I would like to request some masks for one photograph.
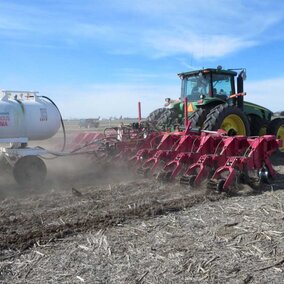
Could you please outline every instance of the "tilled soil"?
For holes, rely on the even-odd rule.
[[[162,184],[148,180],[141,180],[110,185],[92,186],[78,189],[71,187],[69,191],[57,192],[53,191],[47,194],[35,195],[31,198],[15,199],[13,198],[2,201],[0,214],[1,218],[0,227],[0,247],[2,250],[7,249],[15,249],[24,250],[32,246],[38,242],[49,242],[72,234],[85,232],[91,229],[99,229],[117,225],[118,224],[138,218],[145,219],[164,214],[168,212],[179,211],[192,206],[197,203],[205,202],[206,198],[217,199],[222,198],[222,195],[217,195],[206,197],[203,190],[195,191],[190,191],[183,187],[175,186],[174,191],[172,186]]]
[[[66,190],[62,192],[52,192],[19,199],[9,198],[1,202],[1,272],[0,277],[1,283],[282,283],[284,264],[284,248],[283,244],[284,232],[284,213],[283,209],[284,192],[280,190],[251,195],[250,191],[243,195],[231,197],[220,195],[206,195],[203,190],[191,190],[181,187],[161,184],[147,180],[140,180],[120,183]]]

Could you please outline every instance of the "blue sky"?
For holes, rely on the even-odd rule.
[[[284,1],[200,0],[150,0],[37,0],[0,0],[0,35],[1,39],[0,52],[0,89],[37,90],[43,95],[51,97],[59,106],[65,118],[124,116],[135,116],[137,112],[137,102],[142,101],[142,112],[144,116],[157,107],[162,106],[166,97],[179,98],[180,82],[177,73],[198,68],[221,65],[225,68],[234,68],[243,67],[247,69],[247,79],[245,86],[247,93],[247,100],[261,104],[275,111],[284,109]]]

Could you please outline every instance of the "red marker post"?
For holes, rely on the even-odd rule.
[[[141,102],[138,102],[138,122],[140,125],[141,121]]]
[[[186,96],[184,99],[184,124],[186,129],[188,125],[188,110],[187,103],[188,101]]]

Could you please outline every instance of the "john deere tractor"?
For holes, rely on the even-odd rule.
[[[243,100],[246,93],[245,94],[243,84],[246,77],[246,69],[233,69],[225,70],[219,66],[216,68],[209,68],[190,72],[186,72],[178,74],[181,79],[181,97],[177,100],[166,99],[166,103],[164,108],[160,108],[150,113],[147,119],[155,128],[167,130],[178,128],[183,126],[184,116],[184,98],[186,97],[188,102],[187,105],[188,114],[192,127],[201,129],[214,131],[219,129],[223,129],[231,136],[235,135],[258,136],[266,134],[273,134],[284,141],[284,119],[280,118],[272,119],[273,112],[266,108]],[[279,150],[284,153],[284,145]]]

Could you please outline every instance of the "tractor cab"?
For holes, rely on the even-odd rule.
[[[212,98],[216,98],[225,101],[233,94],[235,94],[235,86],[234,79],[237,74],[235,71],[227,70],[223,70],[220,66],[216,69],[207,68],[207,69],[190,72],[182,73],[178,74],[181,79],[181,99],[187,98],[189,102],[193,102],[197,101],[201,99]]]

